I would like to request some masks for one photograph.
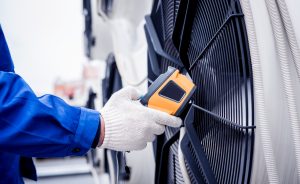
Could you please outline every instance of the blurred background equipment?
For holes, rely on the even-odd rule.
[[[97,11],[99,16],[105,16],[101,13],[102,11],[105,15],[106,16],[110,16],[110,15],[112,11],[113,4],[113,0],[98,0],[97,3],[98,3],[97,6]]]
[[[91,4],[90,13],[93,22],[91,26],[93,30],[91,34],[94,40],[93,46],[89,48],[89,44],[85,44],[85,50],[89,50],[90,55],[86,55],[91,60],[98,60],[105,61],[106,67],[103,81],[102,82],[102,93],[103,105],[106,103],[113,93],[128,85],[138,87],[142,92],[146,93],[147,89],[147,45],[143,28],[144,20],[144,16],[149,13],[152,5],[152,1],[141,1],[137,0],[125,1],[84,0],[84,3]],[[103,165],[104,170],[109,176],[111,183],[121,182],[132,183],[154,183],[154,158],[151,144],[149,144],[146,149],[138,152],[130,152],[123,156],[123,153],[110,150],[104,150]],[[90,25],[86,24],[85,30],[89,29]],[[85,33],[85,40],[89,40],[87,35]],[[89,16],[85,16],[85,20],[89,20]]]

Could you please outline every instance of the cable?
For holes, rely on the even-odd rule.
[[[119,73],[123,82],[124,80],[126,84],[132,86],[137,87],[144,83],[146,80],[147,82],[148,76],[149,75],[147,75],[141,79],[141,80],[137,82],[132,82],[134,81],[127,80],[126,75],[125,76],[122,70],[119,70]],[[117,62],[117,58],[115,58],[115,61],[118,68],[120,68],[119,65],[121,65]]]
[[[241,123],[237,123],[230,120],[222,117],[208,110],[197,105],[193,103],[191,105],[197,109],[202,111],[212,116],[213,117],[223,121],[224,122],[225,122],[229,125],[239,128],[244,129],[253,129],[257,127],[255,125],[245,126],[239,124]]]
[[[277,0],[278,5],[281,17],[282,17],[283,22],[283,26],[287,34],[289,46],[290,46],[291,51],[293,58],[294,63],[295,63],[298,76],[299,81],[300,79],[300,51],[299,46],[297,42],[297,38],[296,38],[292,22],[291,21],[287,7],[287,6],[284,0]]]
[[[149,75],[145,75],[147,76],[141,79],[141,80],[137,82],[133,82],[129,80],[128,81],[125,74],[124,76],[121,70],[119,70],[119,73],[123,81],[125,81],[128,85],[132,86],[137,87],[144,83],[146,80],[147,82],[148,76]],[[117,59],[116,58],[117,67],[118,65]]]
[[[178,159],[181,172],[183,179],[185,184],[191,184],[191,183],[188,173],[185,163],[185,161],[184,156],[181,149],[181,142],[184,136],[186,131],[185,128],[186,127],[181,127],[180,130],[179,142],[178,149]]]
[[[285,38],[284,31],[279,12],[276,2],[273,0],[265,0],[267,4],[268,11],[271,18],[271,26],[272,24],[275,40],[276,48],[280,63],[281,72],[283,80],[284,87],[284,91],[286,95],[288,106],[289,119],[291,124],[293,141],[295,147],[295,151],[297,167],[298,178],[300,181],[300,129],[299,122],[300,122],[297,110],[297,106],[295,96],[294,87],[292,83],[290,68],[289,57],[288,55],[289,51],[286,46],[287,42]]]
[[[255,117],[257,124],[257,130],[260,134],[263,148],[264,157],[266,164],[267,172],[270,183],[279,183],[278,175],[278,171],[276,165],[274,153],[272,146],[272,144],[268,116],[265,105],[264,87],[262,75],[262,71],[259,51],[256,34],[254,22],[249,0],[242,0],[240,1],[243,11],[246,25],[250,51],[251,55],[252,66],[253,72],[253,78],[255,102],[255,106],[256,112]]]
[[[116,172],[115,174],[114,169],[113,167],[114,165],[113,163],[112,152],[111,150],[107,150],[107,157],[109,168],[110,179],[110,183],[115,184],[117,183],[115,180],[116,177],[115,176]]]
[[[126,77],[122,76],[121,73],[120,74],[122,78],[122,80],[124,80],[128,85],[136,87],[139,86],[145,82],[148,78],[147,76],[138,82],[135,83],[130,81],[126,80]]]
[[[116,163],[116,184],[120,183],[119,182],[119,162],[118,157],[118,153],[117,151],[115,155]]]

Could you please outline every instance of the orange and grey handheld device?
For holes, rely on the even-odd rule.
[[[167,71],[159,76],[150,86],[147,94],[142,97],[141,102],[142,104],[151,108],[163,111],[171,115],[179,116],[188,102],[191,98],[196,88],[195,84],[189,79],[184,75],[179,73],[179,70],[169,66]]]

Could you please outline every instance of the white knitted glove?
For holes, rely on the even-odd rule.
[[[119,151],[125,151],[145,149],[147,142],[151,142],[155,139],[155,135],[159,135],[163,133],[165,129],[165,125],[175,127],[179,127],[183,121],[179,118],[166,113],[143,106],[138,99],[142,96],[135,88],[130,87],[126,87],[113,95],[104,107],[100,112],[104,120],[105,126],[105,134],[103,143],[100,148],[106,148]]]

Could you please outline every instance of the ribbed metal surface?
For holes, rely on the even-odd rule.
[[[180,173],[180,168],[178,160],[178,153],[176,149],[177,147],[178,149],[178,141],[171,146],[171,150],[173,150],[169,152],[168,163],[167,181],[167,183],[185,184],[184,183],[183,178],[181,172]]]
[[[206,182],[204,178],[204,173],[203,175],[202,169],[198,160],[195,152],[191,144],[190,143],[188,147],[191,153],[192,157],[191,159],[194,161],[197,166],[197,169],[200,171],[201,175],[201,176],[204,180]],[[190,176],[190,177],[193,176],[193,170]],[[196,183],[197,183],[197,180],[193,181]]]
[[[188,164],[185,162],[186,164],[185,163],[187,170],[188,174],[190,178],[190,180],[192,184],[196,184],[197,182],[194,176],[193,177],[193,173]]]

